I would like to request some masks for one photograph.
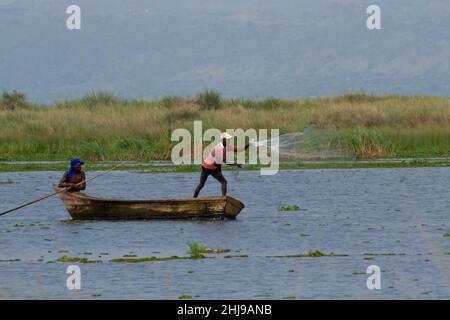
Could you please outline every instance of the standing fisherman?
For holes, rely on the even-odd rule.
[[[227,146],[227,140],[229,140],[233,137],[228,133],[224,131],[220,136],[222,142],[215,146],[211,152],[208,156],[203,162],[201,166],[202,170],[200,178],[200,182],[197,187],[194,194],[194,198],[198,197],[198,195],[203,187],[209,175],[211,175],[217,180],[221,183],[222,189],[222,196],[225,196],[227,192],[227,181],[222,173],[221,166],[222,163],[229,165],[235,165],[240,168],[243,167],[239,164],[230,164],[226,162],[226,151],[231,150],[235,152],[244,150],[248,150],[249,144],[245,144],[245,148],[232,146]]]
[[[86,188],[86,182],[84,182],[86,180],[85,176],[85,172],[81,170],[81,166],[85,164],[80,159],[76,158],[71,160],[69,171],[65,172],[58,185],[61,188],[65,188],[70,187],[69,192],[75,192],[83,190]],[[79,184],[81,182],[84,183]],[[80,185],[76,186],[78,184]]]

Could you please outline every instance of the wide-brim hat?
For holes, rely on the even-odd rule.
[[[222,132],[220,136],[220,139],[227,139],[227,140],[232,138],[232,135],[227,132]]]

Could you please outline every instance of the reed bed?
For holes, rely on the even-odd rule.
[[[191,98],[170,96],[160,100],[125,100],[106,93],[91,93],[81,99],[57,102],[49,106],[34,105],[21,96],[18,101],[0,101],[0,160],[20,160],[25,161],[42,160],[66,160],[75,156],[88,160],[166,160],[170,158],[171,146],[170,135],[173,130],[179,128],[193,129],[194,120],[202,120],[204,129],[213,127],[223,130],[229,128],[280,129],[281,133],[301,131],[312,123],[320,129],[336,131],[345,144],[350,146],[356,156],[362,159],[381,157],[437,157],[450,155],[450,98],[442,97],[398,96],[374,96],[362,94],[349,94],[337,97],[293,100],[271,98],[260,100],[234,99],[223,99],[218,92],[207,91]]]

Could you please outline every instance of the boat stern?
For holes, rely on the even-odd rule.
[[[236,199],[230,196],[227,196],[225,205],[224,216],[230,219],[235,219],[236,217],[241,211],[245,206],[243,203]]]

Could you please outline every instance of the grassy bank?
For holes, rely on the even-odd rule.
[[[430,97],[374,96],[355,94],[336,97],[301,100],[283,100],[272,98],[263,100],[223,99],[214,92],[205,92],[192,98],[168,97],[158,101],[124,100],[105,93],[92,93],[81,99],[56,103],[50,106],[33,105],[17,94],[5,95],[0,103],[0,160],[34,161],[55,160],[67,160],[75,156],[88,160],[169,160],[173,144],[170,140],[170,134],[174,129],[185,128],[193,130],[193,120],[202,120],[204,129],[213,127],[224,130],[228,128],[279,128],[281,133],[299,131],[313,123],[320,129],[336,132],[344,144],[348,145],[358,159],[370,159],[380,157],[445,157],[450,155],[450,98]]]
[[[450,160],[443,160],[439,161],[426,161],[422,160],[391,162],[387,161],[359,162],[345,162],[329,163],[325,162],[309,163],[302,162],[282,163],[278,169],[283,170],[324,169],[347,169],[370,168],[405,168],[428,167],[450,167]],[[138,165],[124,165],[116,170],[126,170],[141,173],[179,173],[196,172],[200,171],[200,165],[154,165],[142,163]],[[62,172],[67,170],[67,164],[54,163],[42,164],[20,164],[0,163],[0,172],[13,172],[36,171],[57,171]],[[97,166],[97,164],[89,162],[84,168],[87,171],[105,171],[113,168],[114,164]],[[227,171],[258,170],[268,166],[254,165],[245,165],[241,170],[234,167],[224,167],[223,170]],[[0,181],[5,184],[14,183],[14,181],[7,181]]]

